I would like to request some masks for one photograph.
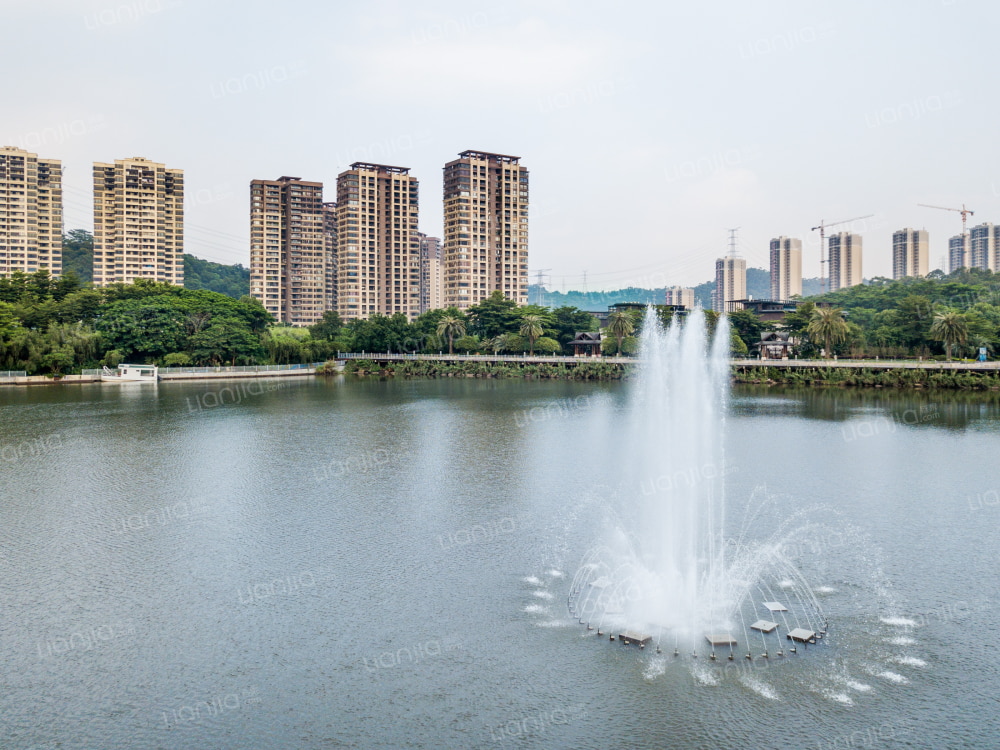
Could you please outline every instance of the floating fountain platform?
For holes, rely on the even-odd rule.
[[[768,633],[772,632],[778,627],[778,623],[765,620],[759,620],[750,625],[751,630],[756,630],[763,633]]]
[[[645,634],[632,631],[624,631],[619,634],[619,637],[623,645],[637,644],[643,646],[652,641],[652,636]]]
[[[772,612],[786,612],[789,610],[784,605],[778,602],[763,602],[763,606],[767,609]]]
[[[815,643],[816,635],[815,631],[808,630],[801,628],[795,628],[788,633],[786,637],[787,639],[804,643]]]
[[[705,639],[713,646],[727,646],[731,647],[737,645],[737,640],[728,634],[706,634]]]

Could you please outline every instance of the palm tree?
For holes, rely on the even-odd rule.
[[[464,336],[466,332],[465,322],[459,318],[448,316],[441,319],[438,324],[437,331],[437,336],[446,336],[449,344],[449,354],[453,354],[453,342],[454,338]]]
[[[966,342],[968,334],[968,326],[966,321],[960,313],[953,311],[945,311],[936,315],[930,328],[931,337],[942,342],[945,347],[947,360],[951,360],[952,346],[961,345]]]
[[[511,336],[508,334],[501,334],[487,341],[488,346],[493,350],[494,354],[496,354],[507,349],[510,345],[511,341],[510,342]]]
[[[533,355],[533,347],[536,340],[541,337],[544,331],[542,318],[539,315],[530,314],[523,316],[519,333],[529,341],[529,355]]]
[[[635,329],[633,318],[628,312],[622,311],[616,311],[609,314],[608,319],[608,328],[612,335],[616,336],[617,344],[617,355],[621,354],[623,339],[633,333]]]
[[[824,342],[824,350],[827,358],[832,357],[832,347],[837,344],[847,339],[849,331],[842,308],[834,307],[816,308],[806,330],[809,335],[821,338]]]

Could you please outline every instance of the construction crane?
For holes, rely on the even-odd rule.
[[[965,236],[966,230],[967,216],[975,215],[973,210],[966,209],[964,202],[961,209],[936,206],[927,204],[917,204],[918,206],[950,211],[959,212],[962,217],[962,235]]]
[[[543,275],[544,273],[552,270],[550,267],[545,269],[540,269],[535,271],[537,278],[536,287],[537,285],[537,304],[542,307],[543,297],[543,286],[544,280]]]
[[[819,225],[811,228],[811,231],[820,230],[820,253],[821,257],[820,261],[821,265],[820,269],[821,293],[824,293],[826,289],[826,277],[824,264],[827,262],[825,256],[825,228],[830,227],[865,219],[872,218],[873,214],[829,223],[827,223],[822,219]]]

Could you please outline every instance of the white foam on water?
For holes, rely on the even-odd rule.
[[[854,706],[854,701],[848,694],[840,692],[835,692],[831,690],[824,690],[820,692],[824,697],[847,706]]]
[[[536,591],[532,592],[534,596],[542,599],[549,600],[553,599],[553,595],[547,591]]]
[[[795,582],[786,578],[778,583],[778,587],[782,589],[790,589],[795,586]]]
[[[913,645],[917,643],[916,639],[906,636],[899,636],[888,639],[890,644],[903,646],[908,645]]]
[[[643,677],[647,680],[652,680],[664,674],[666,670],[667,660],[662,658],[654,658],[649,661],[643,671]]]
[[[549,612],[548,607],[542,605],[536,604],[530,604],[525,607],[523,611],[528,613],[539,614],[548,614]]]
[[[551,569],[545,572],[547,576],[554,578],[561,578],[565,577],[565,573],[557,569]]]
[[[897,684],[906,684],[910,681],[902,675],[888,670],[885,670],[878,673],[876,676],[881,677]]]
[[[925,667],[928,665],[926,661],[917,657],[909,656],[899,656],[891,659],[892,662],[903,665],[918,667]]]
[[[738,679],[744,686],[756,693],[768,699],[778,701],[780,698],[777,692],[769,685],[765,683],[757,677],[753,675],[741,674]]]
[[[522,579],[525,583],[534,586],[540,586],[544,585],[542,581],[538,577],[531,575],[533,576],[527,576]]]
[[[836,593],[837,589],[833,587],[829,586],[819,586],[814,589],[815,592],[819,594],[827,594]]]
[[[710,669],[692,660],[689,667],[690,672],[695,681],[700,685],[709,686],[716,686],[721,683],[721,679],[716,670]]]
[[[918,623],[914,619],[898,616],[893,616],[889,617],[885,617],[881,618],[881,622],[888,625],[906,627],[916,627]]]

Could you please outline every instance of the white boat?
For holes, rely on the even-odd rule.
[[[159,380],[158,367],[154,365],[119,364],[116,372],[105,366],[102,373],[101,378],[102,382],[151,382],[155,383]]]

